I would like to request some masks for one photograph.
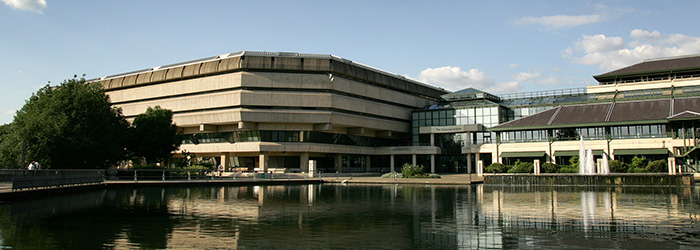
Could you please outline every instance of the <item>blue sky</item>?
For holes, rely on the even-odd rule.
[[[33,93],[50,81],[54,85],[74,75],[86,74],[87,79],[240,51],[274,51],[331,54],[451,90],[473,87],[494,93],[506,93],[581,87],[595,84],[592,76],[653,58],[700,54],[699,1],[410,1],[213,1],[140,0],[97,1],[0,0],[0,89],[0,124],[11,122],[15,113]]]

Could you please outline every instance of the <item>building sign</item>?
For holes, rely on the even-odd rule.
[[[420,127],[420,134],[446,133],[458,133],[469,132],[484,131],[483,125],[479,124],[473,124],[469,125],[464,125],[442,126]]]

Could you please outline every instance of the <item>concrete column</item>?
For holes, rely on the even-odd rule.
[[[390,155],[390,172],[395,172],[395,162],[394,155]]]
[[[472,173],[471,168],[472,170],[472,160],[471,162],[472,157],[472,153],[468,153],[467,156],[467,171],[465,172],[470,173]]]
[[[222,153],[220,156],[220,165],[224,167],[224,170],[228,170],[230,166],[229,157],[229,153]]]
[[[540,161],[539,159],[535,159],[533,164],[534,166],[534,173],[535,175],[539,175],[540,173]]]
[[[371,172],[371,157],[372,156],[368,155],[367,154],[365,162],[366,164],[366,172]]]
[[[334,156],[334,168],[338,173],[342,173],[342,156],[341,154],[337,154],[335,155]]]
[[[309,154],[308,152],[304,152],[300,154],[300,169],[303,171],[308,172],[309,170]]]
[[[478,177],[479,176],[483,176],[483,168],[484,170],[483,161],[481,160],[477,160],[477,169],[476,169]]]
[[[417,165],[417,156],[418,155],[414,154],[412,156],[412,165],[415,165],[413,166]]]
[[[431,173],[433,173],[434,175],[435,171],[435,155],[431,154]]]
[[[435,146],[435,134],[431,133],[430,136],[430,144],[431,146]]]
[[[668,157],[668,168],[669,174],[674,175],[678,173],[677,170],[676,165],[676,161],[675,157]]]
[[[259,167],[259,172],[263,173],[267,172],[268,168],[269,158],[269,156],[261,152],[259,156],[259,164],[258,169]]]

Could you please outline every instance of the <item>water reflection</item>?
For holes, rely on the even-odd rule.
[[[602,248],[700,248],[700,235],[698,187],[668,188],[627,188],[581,189],[570,187],[425,186],[411,185],[295,185],[291,186],[227,186],[215,187],[116,189],[55,197],[0,205],[0,246],[22,249],[92,249],[96,248],[205,249],[335,248],[424,249],[552,248],[561,249]]]

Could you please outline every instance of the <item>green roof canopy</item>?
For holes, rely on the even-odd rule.
[[[669,150],[665,148],[660,148],[662,149],[617,149],[613,151],[614,156],[615,155],[665,155],[669,153]]]
[[[501,157],[510,158],[516,158],[520,157],[524,158],[531,157],[535,158],[544,157],[546,153],[545,151],[535,151],[533,152],[505,152],[501,153]]]
[[[556,151],[554,154],[554,156],[561,157],[578,156],[579,154],[579,150],[565,150],[560,151]],[[592,150],[593,154],[593,155],[597,156],[601,155],[604,151],[602,150]]]

